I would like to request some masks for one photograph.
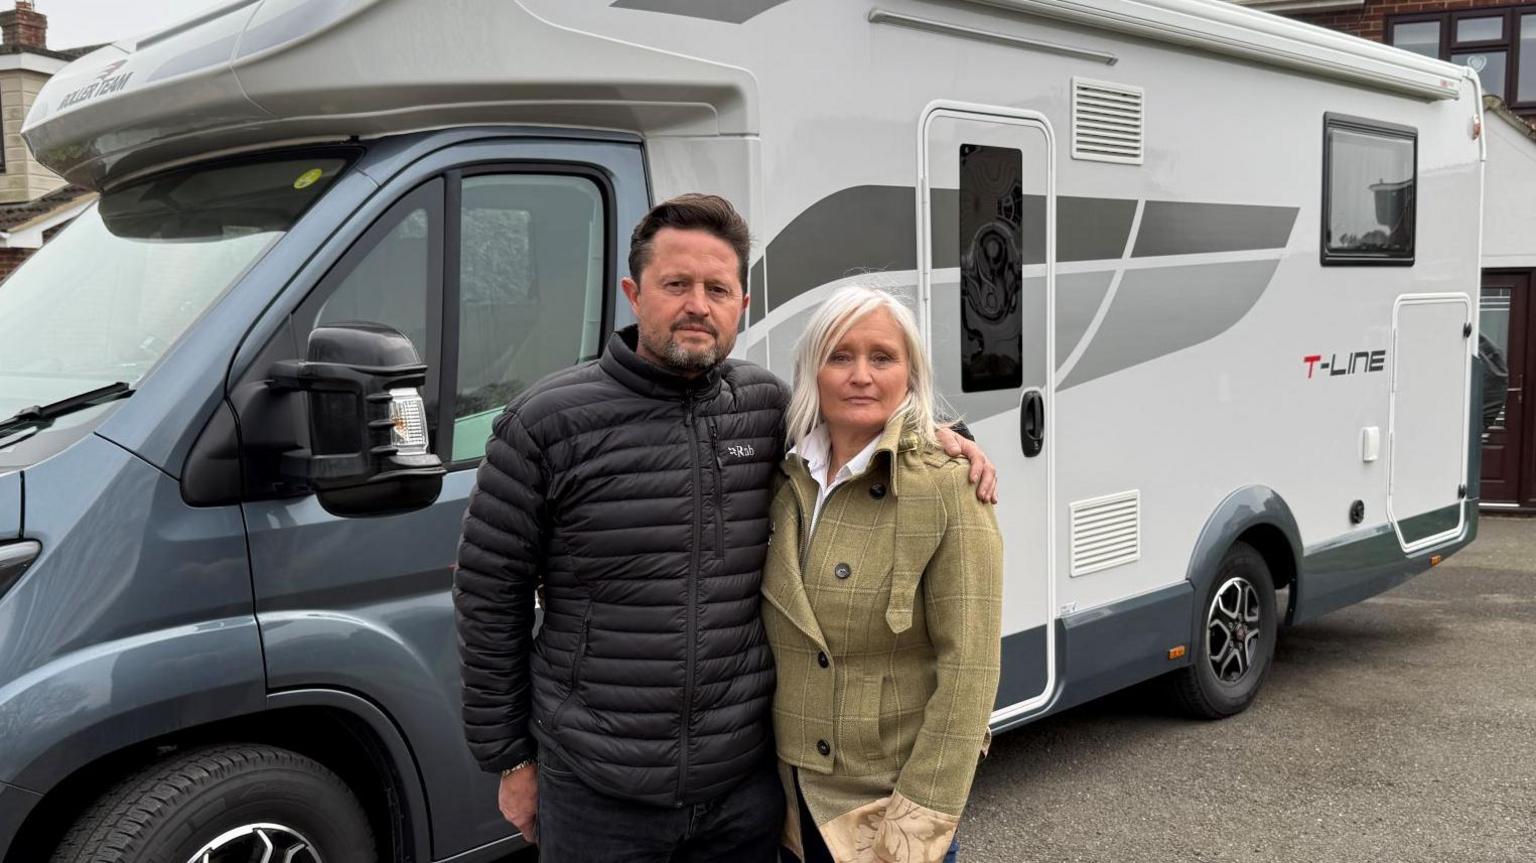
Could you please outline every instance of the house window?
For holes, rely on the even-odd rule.
[[[1536,114],[1536,5],[1388,17],[1386,29],[1386,43],[1421,55],[1450,61],[1472,69],[1477,73],[1485,93],[1499,97],[1509,105],[1524,114]]]
[[[1416,130],[1406,127],[1331,114],[1325,116],[1322,264],[1386,264],[1411,265],[1415,256]]]
[[[1517,54],[1531,58],[1531,62],[1519,67],[1515,97],[1515,102],[1525,104],[1536,104],[1536,14],[1523,14],[1519,16],[1520,24]]]
[[[1396,23],[1391,27],[1389,42],[1399,48],[1433,58],[1439,58],[1441,41],[1441,22],[1437,20]]]

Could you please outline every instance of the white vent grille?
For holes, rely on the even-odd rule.
[[[1072,503],[1070,507],[1071,529],[1071,576],[1078,576],[1133,562],[1140,558],[1140,491],[1131,491],[1100,498]]]
[[[1072,122],[1072,154],[1075,159],[1142,165],[1144,157],[1144,91],[1140,88],[1073,77]]]

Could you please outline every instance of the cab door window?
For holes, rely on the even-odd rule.
[[[444,179],[438,178],[415,188],[379,218],[324,278],[295,317],[301,355],[308,333],[317,326],[347,322],[367,322],[390,326],[411,339],[422,362],[429,365],[425,395],[431,451],[438,452],[437,431],[440,328],[435,310],[441,308],[443,273],[443,221]]]
[[[509,402],[530,385],[552,372],[600,355],[606,320],[605,296],[613,278],[606,252],[610,237],[608,195],[601,178],[593,173],[475,173],[463,177],[459,186],[457,260],[458,303],[456,345],[447,352],[456,360],[452,413],[452,461],[470,464],[482,458],[493,420]]]

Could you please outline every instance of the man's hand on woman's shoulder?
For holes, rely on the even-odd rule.
[[[984,502],[996,504],[998,500],[997,491],[996,468],[976,442],[960,435],[951,428],[938,428],[937,434],[940,445],[949,455],[966,458],[970,462],[969,481],[975,488],[977,498]]]

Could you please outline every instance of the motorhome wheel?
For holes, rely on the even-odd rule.
[[[1245,710],[1255,699],[1272,662],[1279,620],[1272,579],[1266,561],[1254,547],[1238,541],[1222,559],[1215,577],[1207,583],[1197,609],[1200,625],[1193,664],[1172,675],[1172,691],[1181,709],[1196,718],[1221,719]]]
[[[52,857],[52,863],[244,863],[255,860],[281,860],[296,863],[370,863],[376,859],[371,831],[364,811],[340,778],[321,764],[298,753],[264,745],[236,744],[200,748],[174,756],[132,775],[107,792],[78,819]]]

